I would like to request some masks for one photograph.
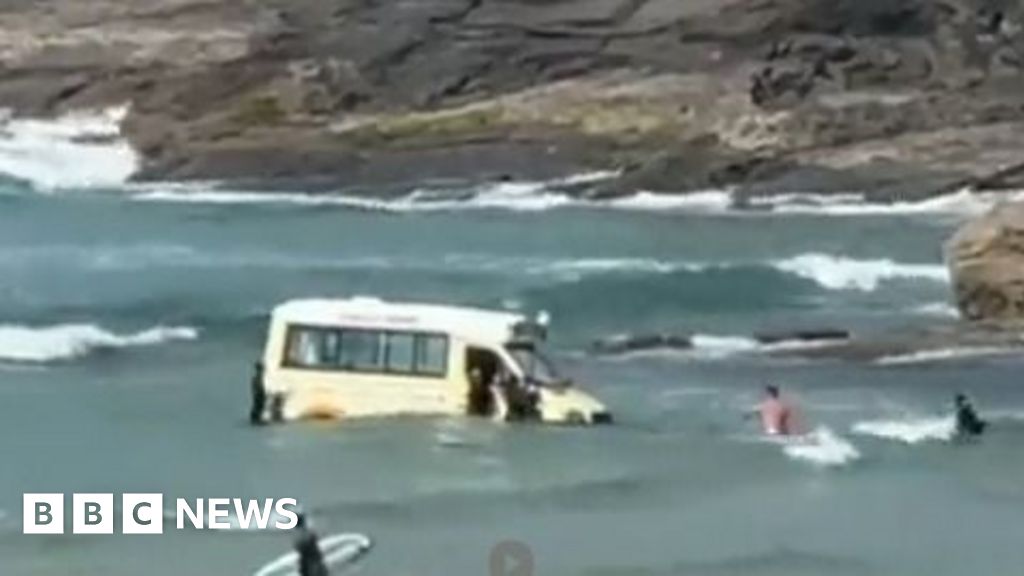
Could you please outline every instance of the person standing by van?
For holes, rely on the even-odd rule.
[[[470,416],[488,417],[493,415],[494,411],[494,396],[493,385],[485,380],[482,370],[478,367],[474,367],[469,370],[468,378],[469,388],[467,402],[467,411]]]
[[[264,368],[262,362],[255,362],[253,370],[253,374],[250,381],[251,405],[249,417],[250,423],[255,426],[264,424],[264,415],[267,398],[264,382]]]
[[[533,385],[520,381],[510,374],[506,373],[499,376],[499,387],[503,393],[507,409],[506,420],[512,422],[518,422],[536,420],[540,419],[539,401],[540,393]]]

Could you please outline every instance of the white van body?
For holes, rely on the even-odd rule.
[[[509,416],[508,403],[500,390],[528,390],[534,406],[533,418],[546,422],[581,424],[610,421],[610,415],[598,400],[557,378],[538,348],[545,337],[546,325],[515,313],[430,304],[392,303],[373,298],[358,297],[347,299],[313,299],[288,301],[273,309],[263,359],[263,387],[281,419],[322,418],[335,419],[406,414],[449,415],[470,413],[470,369],[483,370],[491,379],[502,378],[503,387],[489,386],[495,392],[494,412],[485,415],[503,419]]]

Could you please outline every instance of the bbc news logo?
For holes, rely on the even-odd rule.
[[[203,498],[190,500],[178,497],[175,502],[175,529],[182,530],[187,528],[216,530],[241,529],[266,529],[289,530],[298,525],[298,504],[294,498],[273,499]],[[120,534],[151,535],[163,534],[165,521],[163,493],[126,493],[121,495],[119,516],[115,504],[115,496],[111,493],[74,493],[71,499],[71,529],[73,534],[115,534],[115,518],[120,517]],[[23,534],[65,534],[65,495],[61,493],[25,493],[23,497]]]

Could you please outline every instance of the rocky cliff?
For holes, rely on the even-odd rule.
[[[1024,203],[1001,205],[988,214],[965,224],[948,243],[947,255],[957,303],[963,317],[970,320],[980,320],[1006,324],[1021,324],[1024,320]]]
[[[622,177],[596,192],[610,194],[638,188],[673,191],[733,185],[752,194],[780,190],[866,190],[885,198],[926,195],[969,184],[985,187],[1019,186],[1024,144],[1024,6],[1016,0],[92,0],[8,0],[0,6],[0,104],[20,114],[52,114],[73,108],[131,102],[125,131],[146,159],[139,178],[200,178],[319,179],[365,184],[433,178],[541,177],[584,169],[621,169]]]

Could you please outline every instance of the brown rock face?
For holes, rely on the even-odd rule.
[[[642,189],[669,193],[732,186],[741,196],[799,191],[868,191],[874,200],[904,201],[963,188],[1014,188],[1024,175],[1024,2],[1009,0],[1,0],[0,5],[0,107],[24,116],[48,116],[76,109],[131,104],[124,132],[143,157],[138,180],[279,180],[289,188],[298,180],[332,181],[334,186],[415,184],[427,178],[543,178],[586,170],[621,170],[623,178],[598,191],[604,196]]]
[[[1013,203],[998,207],[989,213],[966,224],[952,237],[947,246],[947,260],[954,283],[956,301],[963,317],[969,320],[1005,322],[1024,321],[1024,203]]]

